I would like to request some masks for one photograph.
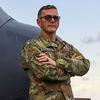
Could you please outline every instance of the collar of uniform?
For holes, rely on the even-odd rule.
[[[46,46],[47,47],[52,47],[50,46],[55,47],[57,47],[56,40],[57,42],[57,37],[55,41],[52,41],[48,40],[41,32],[40,39]]]

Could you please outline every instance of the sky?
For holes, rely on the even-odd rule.
[[[56,6],[58,9],[59,14],[61,18],[60,21],[60,26],[57,32],[58,35],[63,39],[77,48],[85,57],[89,59],[91,64],[89,72],[85,75],[81,77],[74,77],[71,79],[72,81],[71,83],[75,98],[76,97],[85,97],[90,98],[93,100],[99,100],[100,86],[100,44],[99,45],[100,41],[100,0],[50,0],[52,1],[48,0],[0,0],[0,7],[9,15],[20,22],[33,25],[33,26],[37,26],[36,22],[37,14],[38,11],[40,7],[48,4],[52,4]]]

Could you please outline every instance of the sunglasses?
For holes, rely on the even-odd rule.
[[[53,17],[54,21],[59,21],[60,20],[60,16],[57,16],[53,15],[55,16],[47,15],[39,18],[44,18],[45,20],[50,21],[51,21]]]

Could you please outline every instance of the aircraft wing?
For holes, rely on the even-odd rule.
[[[34,26],[21,23],[17,21],[8,15],[0,8],[0,100],[27,100],[28,93],[29,81],[27,75],[23,69],[21,68],[20,59],[20,52],[22,47],[27,40],[31,38],[37,38],[39,36],[40,30],[40,29]]]

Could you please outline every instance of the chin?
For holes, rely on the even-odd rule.
[[[55,33],[56,31],[56,29],[49,29],[48,32],[51,33]]]
[[[49,31],[47,32],[52,34],[56,33],[56,31]]]

